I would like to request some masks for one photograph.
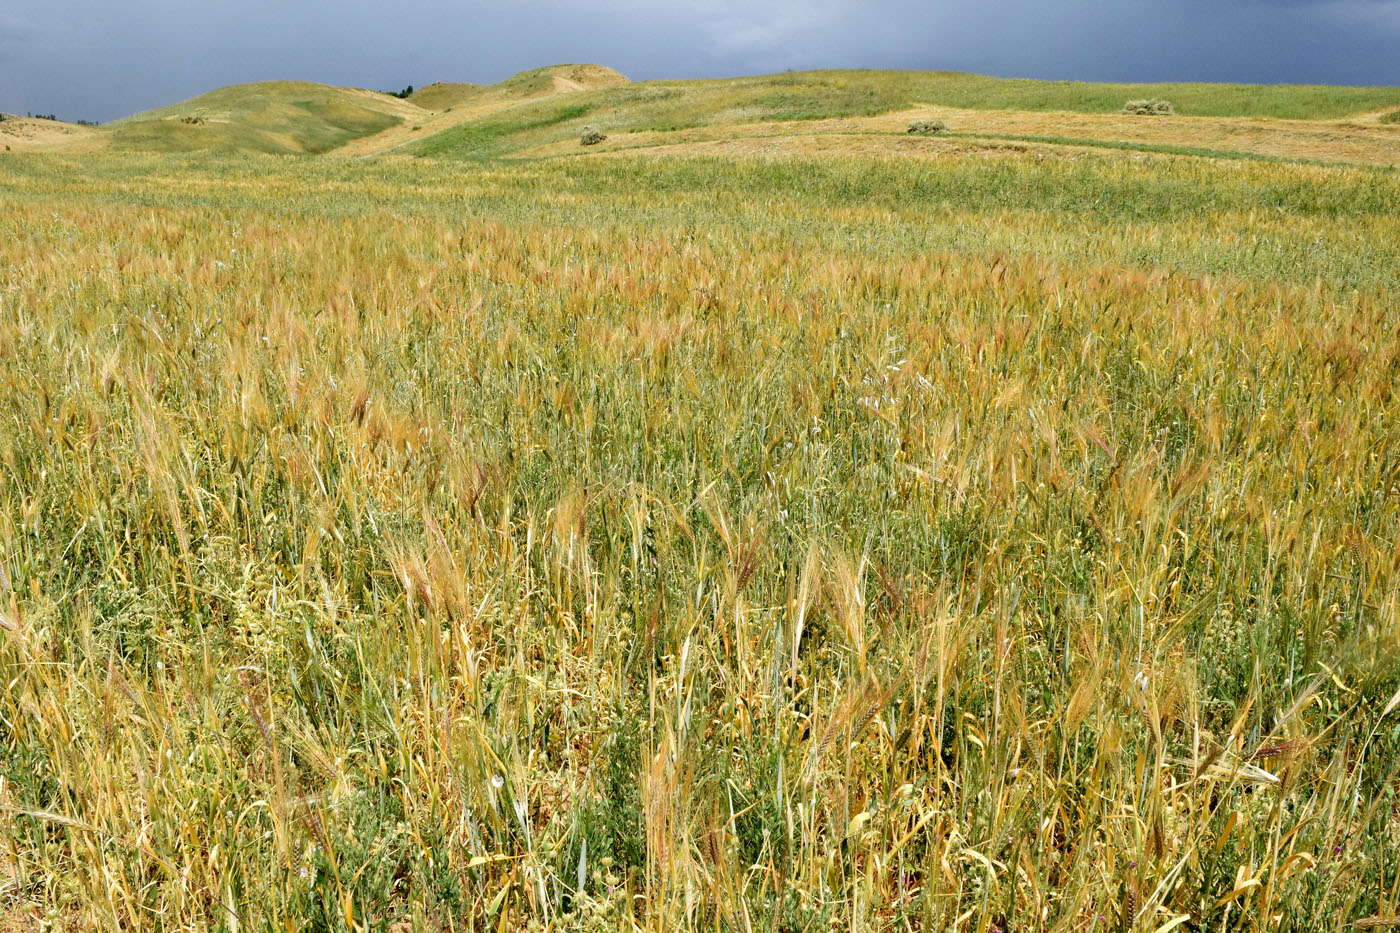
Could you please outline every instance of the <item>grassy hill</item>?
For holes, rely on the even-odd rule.
[[[706,130],[710,141],[755,134],[753,127],[774,123],[811,124],[821,120],[870,118],[920,108],[948,108],[992,114],[1064,114],[1091,119],[1115,115],[1129,98],[1169,97],[1182,119],[1332,121],[1361,116],[1368,127],[1385,127],[1380,114],[1400,106],[1400,89],[1288,85],[1268,86],[1188,83],[1128,84],[1035,81],[946,72],[831,70],[711,80],[630,82],[620,73],[600,65],[568,64],[526,70],[495,84],[434,83],[403,99],[372,91],[284,81],[231,86],[109,124],[98,134],[85,134],[43,146],[169,152],[206,151],[365,156],[388,152],[476,160],[550,152],[592,125],[615,137]],[[994,116],[980,121],[982,134],[1076,143],[1086,138],[1197,151],[1220,144],[1231,149],[1239,127],[1222,127],[1202,141],[1186,133],[1160,132],[1132,141],[1151,121],[1104,129],[1079,122],[1019,124]],[[1289,157],[1309,147],[1253,145],[1259,153]],[[628,146],[672,144],[678,139],[633,138]],[[813,129],[773,128],[772,134],[803,135]]]
[[[523,71],[493,86],[497,91],[518,96],[533,96],[561,91],[594,90],[628,84],[628,79],[616,71],[605,66],[590,64],[568,64],[551,66]]]
[[[600,88],[562,100],[546,98],[456,126],[418,142],[411,150],[419,155],[467,158],[493,157],[576,136],[585,125],[621,133],[666,132],[704,127],[875,116],[921,105],[979,110],[1115,115],[1129,98],[1168,97],[1183,117],[1222,117],[1303,120],[1335,119],[1400,104],[1400,88],[1194,84],[1111,84],[1005,79],[949,72],[859,71],[819,71],[722,80],[641,82]],[[525,86],[541,86],[543,78],[526,73],[514,80]]]
[[[96,147],[100,148],[104,141],[102,131],[89,124],[78,124],[44,118],[10,114],[0,114],[0,152],[16,152],[58,150],[79,152]]]
[[[482,85],[467,83],[434,83],[417,90],[407,98],[411,103],[430,111],[443,111],[469,102],[482,94],[485,89]]]
[[[464,83],[435,83],[419,89],[407,99],[425,110],[441,112],[460,106],[480,104],[489,101],[522,100],[565,92],[594,90],[626,84],[628,79],[611,68],[589,64],[568,64],[543,67],[524,71],[491,85]]]
[[[427,111],[408,124],[390,128],[353,141],[336,152],[340,156],[359,157],[396,151],[413,150],[420,139],[432,137],[452,128],[475,121],[485,121],[485,130],[479,125],[467,135],[491,134],[494,115],[542,100],[583,95],[628,83],[628,79],[612,69],[591,64],[567,64],[527,70],[490,86],[463,84],[433,84],[411,95],[409,101]],[[477,158],[514,151],[515,147],[506,144],[498,151],[487,141],[470,147],[470,157]],[[509,133],[521,127],[506,117],[505,130]]]
[[[174,105],[134,115],[110,125],[111,148],[153,151],[251,151],[271,153],[323,153],[357,138],[389,128],[423,111],[413,104],[382,93],[302,82],[279,81],[239,85],[223,88]]]

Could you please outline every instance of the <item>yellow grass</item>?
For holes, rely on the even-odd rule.
[[[951,151],[981,152],[1047,150],[1070,154],[1092,143],[1139,144],[1148,152],[1155,146],[1202,148],[1220,152],[1293,160],[1327,161],[1391,167],[1400,166],[1400,128],[1361,120],[1323,121],[1175,117],[1169,120],[1145,120],[1132,116],[1008,111],[976,111],[923,107],[867,118],[725,124],[664,132],[614,133],[592,152],[620,151],[662,154],[709,153],[731,155],[781,154],[811,156],[826,154],[883,157],[941,155]],[[905,127],[917,119],[944,119],[953,137],[905,138]],[[577,140],[570,139],[522,150],[518,158],[580,154]]]
[[[0,123],[0,151],[14,152],[71,151],[91,151],[101,147],[105,141],[102,132],[97,128],[50,120],[7,115]]]
[[[1187,156],[1002,139],[1058,120],[1008,111],[984,138],[957,135],[967,114],[931,109],[956,135],[911,139],[892,115],[614,136],[604,159],[541,137],[525,161],[10,153],[0,169],[0,930],[669,931],[1340,930],[1383,926],[1400,912],[1400,547],[1400,182],[1392,168]],[[527,75],[481,139],[561,132],[547,73]],[[1304,147],[1318,163],[1379,160],[1354,137],[1268,123],[1248,145]],[[1075,133],[1158,133],[1106,115],[1083,118]]]

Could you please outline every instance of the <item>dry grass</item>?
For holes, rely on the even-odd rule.
[[[1011,144],[1069,155],[1095,144],[1208,150],[1222,154],[1393,167],[1400,166],[1400,150],[1394,128],[1353,122],[1320,122],[1249,119],[1177,117],[1169,121],[1150,121],[1119,114],[1105,115],[1002,111],[977,111],[922,107],[874,117],[738,124],[662,132],[612,133],[601,151],[651,152],[655,154],[711,153],[740,154],[863,155],[876,158],[944,154],[954,151],[982,152]],[[923,120],[943,121],[955,138],[900,140],[891,136],[906,133],[909,124]],[[570,139],[522,150],[517,156],[528,158],[569,154],[578,149]],[[977,143],[965,137],[982,137]]]
[[[0,151],[23,152],[39,152],[53,150],[84,152],[92,151],[105,147],[105,138],[100,130],[94,127],[49,120],[7,115],[0,123]]]
[[[1392,167],[1400,166],[1400,151],[1394,131],[1347,122],[1282,120],[1259,118],[1214,118],[1177,116],[1170,120],[1145,120],[1118,114],[1094,115],[923,109],[871,119],[868,125],[890,132],[919,113],[945,120],[955,132],[1014,135],[1190,147],[1287,159],[1327,161]]]
[[[997,161],[578,159],[504,166],[129,159],[0,161],[0,676],[0,833],[27,903],[96,930],[994,930],[1335,929],[1400,913],[1397,823],[1400,451],[1396,180],[1384,171],[1180,160],[1041,162],[1011,154]]]
[[[640,155],[656,157],[707,156],[730,158],[840,159],[856,157],[884,161],[902,159],[935,160],[961,156],[979,158],[1020,157],[1032,152],[1043,158],[1061,158],[1082,152],[1082,148],[1012,142],[968,140],[931,140],[920,138],[892,138],[882,135],[850,133],[801,133],[792,135],[779,133],[772,135],[737,135],[731,139],[667,143],[659,141],[639,145],[634,141],[620,141],[616,147],[609,150],[604,143],[599,149],[621,157]]]

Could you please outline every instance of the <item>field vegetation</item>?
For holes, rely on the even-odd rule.
[[[629,84],[539,99],[452,129],[456,156],[366,160],[168,153],[5,154],[0,166],[0,929],[387,931],[612,930],[1304,931],[1385,927],[1400,915],[1400,182],[1394,169],[1063,147],[929,150],[917,159],[609,154],[509,160],[525,139],[577,138],[618,97],[664,89]],[[1379,110],[1382,91],[1327,89],[1287,105]],[[1104,92],[1103,108],[1162,94],[1185,115],[1208,105],[1174,86]]]

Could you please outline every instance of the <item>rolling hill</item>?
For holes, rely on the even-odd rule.
[[[492,85],[435,82],[402,99],[379,92],[300,82],[266,82],[222,88],[174,105],[134,115],[101,128],[9,125],[15,149],[260,153],[365,157],[392,154],[474,161],[618,152],[824,155],[829,153],[925,156],[996,141],[1066,152],[1088,147],[1193,155],[1400,165],[1400,125],[1385,119],[1400,107],[1400,89],[1293,85],[1121,84],[1006,79],[953,72],[853,70],[803,72],[727,79],[632,81],[608,67],[568,63],[527,70]],[[1136,117],[1119,113],[1126,100],[1169,98],[1177,111],[1173,117]],[[895,139],[912,119],[940,119],[950,130],[947,139]],[[585,150],[577,142],[585,128],[599,129],[609,137],[603,145]]]
[[[607,148],[645,148],[676,143],[708,142],[758,135],[789,137],[813,135],[821,121],[842,120],[841,134],[899,132],[905,124],[887,115],[920,116],[939,112],[982,113],[984,118],[962,120],[962,129],[979,136],[1034,137],[1042,143],[1067,140],[1201,148],[1197,133],[1205,128],[1209,143],[1230,150],[1241,133],[1245,152],[1290,158],[1314,156],[1312,144],[1256,144],[1249,138],[1263,132],[1289,133],[1295,124],[1345,120],[1400,103],[1400,89],[1192,84],[1144,85],[1030,81],[945,72],[820,71],[711,81],[657,81],[605,87],[566,99],[542,95],[506,111],[484,114],[427,137],[405,149],[416,155],[472,159],[558,153],[586,127],[598,128],[613,138]],[[1175,102],[1178,118],[1124,118],[1119,112],[1127,99],[1164,96]],[[1393,133],[1380,138],[1380,155],[1395,152]]]
[[[432,84],[414,93],[408,100],[427,111],[414,121],[362,137],[336,151],[337,155],[354,157],[374,155],[394,151],[416,151],[418,142],[462,125],[484,120],[490,123],[500,112],[515,109],[531,103],[568,95],[600,93],[629,83],[627,78],[609,67],[585,64],[566,64],[527,70],[490,86],[463,84]],[[510,118],[506,118],[506,126],[516,126]]]
[[[44,118],[5,114],[0,114],[0,152],[67,151],[84,151],[103,145],[104,135],[99,129],[89,124],[80,124]]]
[[[485,86],[471,83],[443,83],[439,82],[418,89],[406,99],[427,111],[445,111],[468,102],[485,92]]]
[[[313,83],[278,81],[225,87],[171,106],[141,113],[109,125],[110,147],[128,150],[183,151],[215,150],[291,154],[313,154],[327,152],[357,138],[394,126],[424,113],[417,105],[380,92],[327,86]]]

